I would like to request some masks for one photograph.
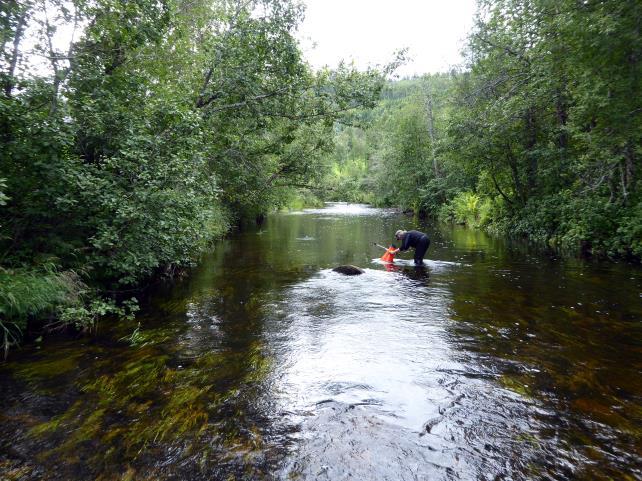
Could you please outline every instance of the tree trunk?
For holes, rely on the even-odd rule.
[[[433,102],[432,93],[428,92],[428,97],[426,106],[427,108],[428,134],[429,132],[430,140],[431,154],[434,174],[436,178],[440,178],[441,174],[438,166],[436,154],[435,140],[434,123],[433,106]]]
[[[19,49],[20,44],[24,31],[29,10],[29,5],[27,4],[19,14],[19,16],[14,37],[11,58],[4,87],[4,93],[6,98],[10,98],[11,96],[14,85],[14,76],[20,52]]]
[[[54,75],[53,78],[53,91],[49,114],[52,115],[56,113],[58,102],[58,93],[61,81],[61,76],[56,53],[53,46],[52,31],[49,20],[46,4],[46,2],[43,2],[43,9],[45,17],[45,32],[48,44],[48,48],[50,60]]]
[[[525,124],[526,126],[526,149],[528,158],[527,167],[527,185],[528,193],[531,194],[536,190],[537,186],[538,164],[538,160],[537,155],[533,152],[537,141],[537,131],[536,124],[532,108],[529,108],[526,114]]]

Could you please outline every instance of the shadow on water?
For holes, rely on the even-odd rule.
[[[115,325],[90,340],[47,339],[44,346],[27,346],[0,368],[0,479],[99,480],[323,479],[400,480],[642,479],[642,380],[642,276],[639,269],[623,265],[589,264],[546,257],[522,244],[502,242],[479,233],[443,226],[419,225],[393,211],[335,203],[326,208],[272,216],[256,230],[249,229],[219,243],[188,280],[158,291],[136,325]],[[415,268],[406,254],[393,266],[375,262],[380,253],[372,242],[387,243],[398,228],[421,228],[433,238],[424,268]],[[367,271],[363,276],[343,277],[330,269],[339,264],[356,264]]]

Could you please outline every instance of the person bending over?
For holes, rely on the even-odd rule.
[[[405,251],[412,247],[415,250],[414,255],[414,261],[415,265],[423,265],[423,258],[430,245],[430,239],[426,234],[415,230],[408,231],[398,230],[395,234],[396,239],[402,242],[400,249],[401,251]]]

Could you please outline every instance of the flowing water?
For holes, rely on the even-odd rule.
[[[521,480],[642,480],[642,273],[640,267],[554,258],[521,244],[503,242],[469,230],[420,224],[395,212],[356,205],[335,204],[323,209],[274,215],[260,228],[247,230],[219,243],[188,279],[154,293],[135,324],[101,328],[95,336],[76,339],[50,337],[12,353],[10,361],[0,366],[0,479],[17,480]],[[433,238],[424,270],[401,260],[393,268],[373,261],[383,252],[372,242],[387,243],[398,228],[420,228]],[[330,270],[341,263],[364,267],[365,275],[347,278]]]

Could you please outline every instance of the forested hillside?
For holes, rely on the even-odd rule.
[[[335,135],[337,146],[331,158],[330,196],[399,206],[423,214],[534,240],[580,253],[639,259],[642,254],[642,200],[640,175],[642,147],[642,40],[640,36],[642,5],[635,1],[599,1],[500,0],[480,2],[476,27],[469,37],[466,68],[447,73],[388,83],[378,107],[356,118],[360,126],[340,126]]]
[[[239,220],[267,212],[285,201],[293,189],[320,179],[319,157],[332,146],[332,124],[351,108],[374,106],[388,69],[359,72],[347,66],[313,72],[302,58],[295,32],[304,12],[300,4],[286,0],[260,0],[244,2],[164,0],[160,2],[95,0],[4,1],[0,9],[1,46],[0,53],[0,229],[0,343],[7,347],[16,340],[29,318],[50,318],[55,325],[72,323],[83,329],[91,328],[98,317],[108,314],[127,315],[137,307],[133,301],[123,307],[112,299],[123,299],[123,292],[193,263],[204,249]]]

